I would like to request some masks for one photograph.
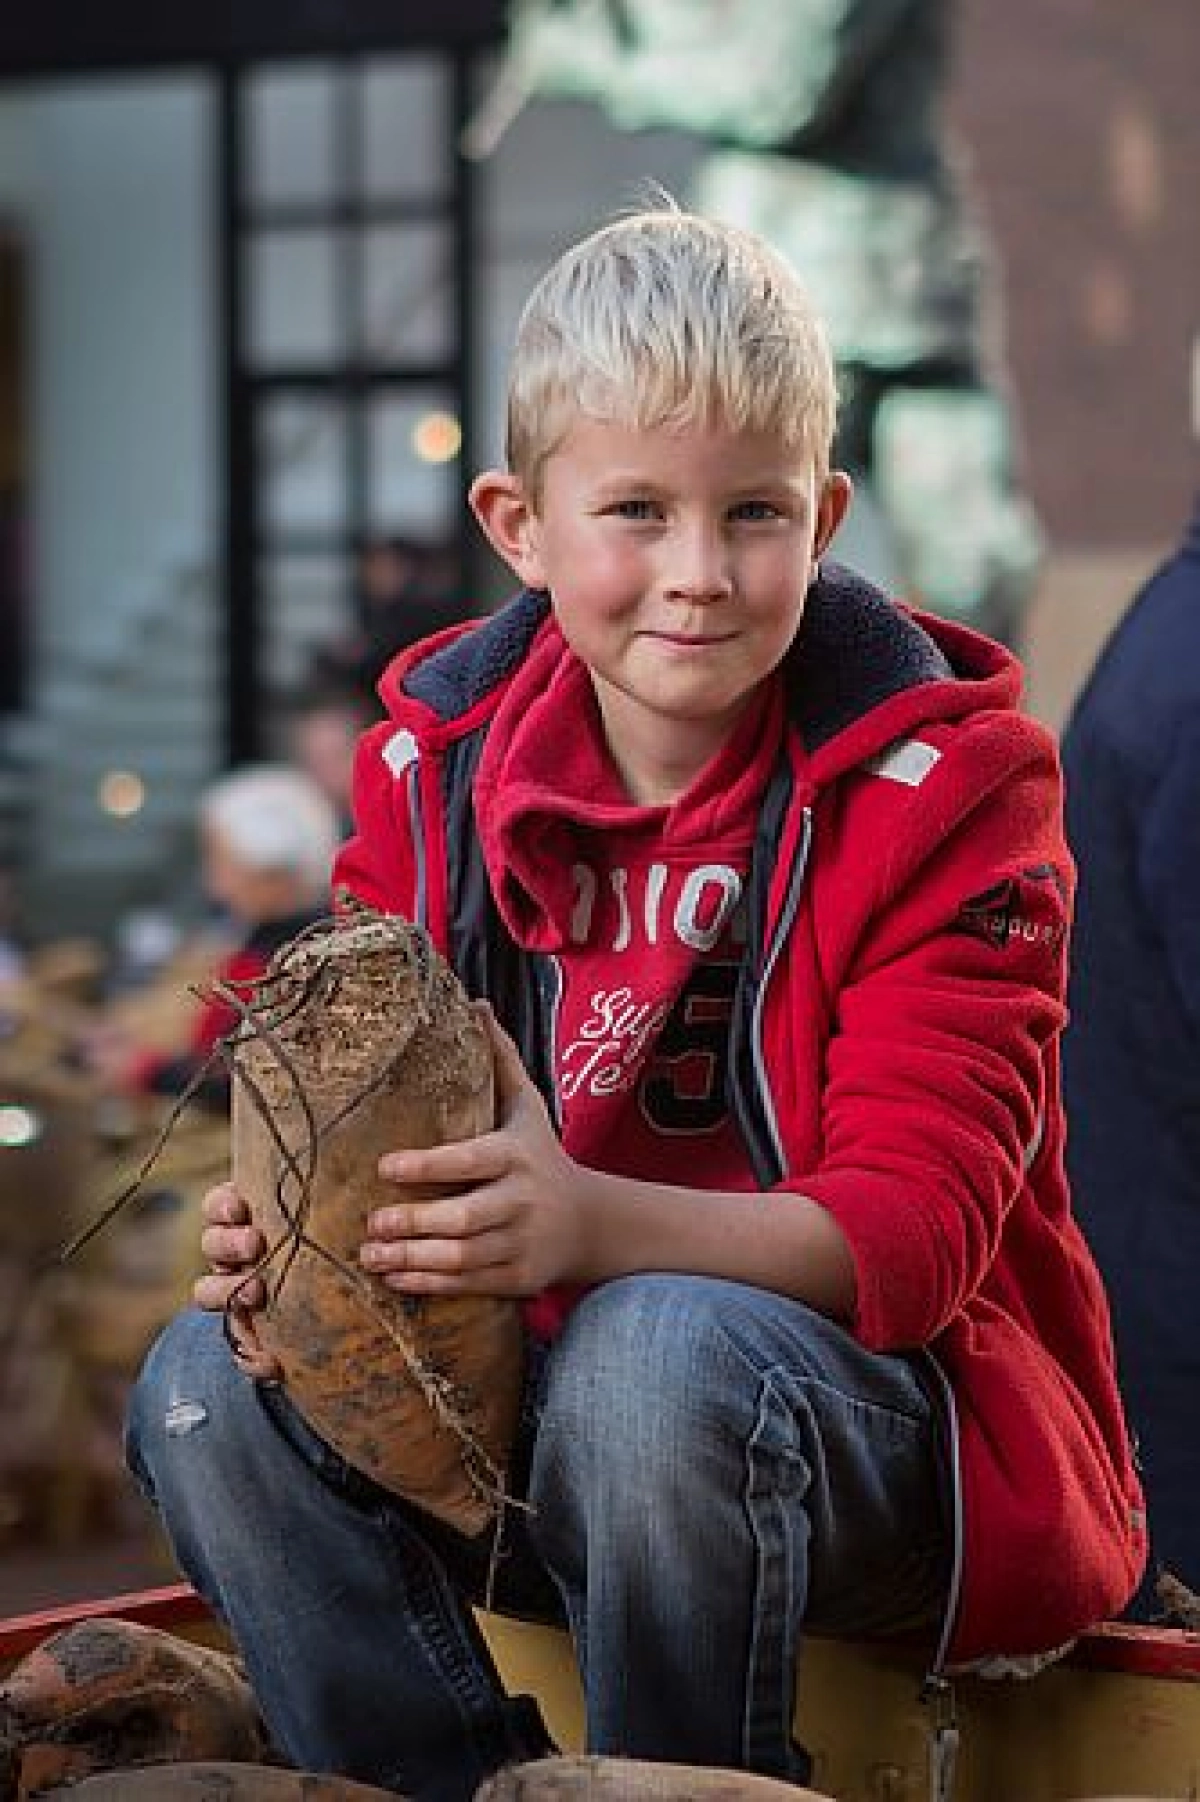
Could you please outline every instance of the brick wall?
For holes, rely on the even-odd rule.
[[[1200,455],[1191,437],[1188,390],[1192,338],[1200,331],[1200,11],[1198,0],[963,0],[953,110],[1001,263],[1008,362],[1021,422],[1029,484],[1053,548],[1090,551],[1171,543],[1178,534],[1200,478]]]

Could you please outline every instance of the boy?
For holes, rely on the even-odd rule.
[[[804,1777],[808,1762],[789,1732],[802,1628],[926,1633],[932,1669],[990,1652],[1045,1652],[1124,1603],[1141,1567],[1140,1501],[1115,1390],[1105,1302],[1064,1193],[1057,1060],[1070,880],[1049,738],[1017,711],[1019,670],[1007,653],[967,629],[911,616],[844,570],[817,567],[849,503],[849,482],[828,467],[835,393],[825,341],[790,270],[753,237],[664,207],[610,224],[561,257],[526,305],[512,366],[506,466],[474,482],[474,512],[525,590],[493,618],[403,655],[381,684],[390,719],[364,737],[357,778],[356,827],[337,877],[366,902],[421,918],[496,1017],[500,1125],[468,1143],[383,1157],[397,1199],[373,1216],[362,1265],[410,1296],[483,1291],[525,1297],[531,1345],[527,1439],[512,1478],[532,1506],[512,1512],[503,1600],[517,1609],[564,1608],[581,1659],[590,1750]],[[462,1598],[487,1556],[369,1488],[297,1423],[241,1321],[243,1373],[204,1313],[179,1322],[152,1356],[133,1407],[132,1454],[188,1573],[230,1622],[285,1753],[442,1802],[468,1797],[487,1770],[547,1746],[530,1699],[504,1697]],[[260,1244],[224,1187],[209,1196],[201,1309],[220,1309]],[[450,1183],[450,1200],[408,1201],[410,1184]],[[171,1435],[171,1408],[205,1424]]]

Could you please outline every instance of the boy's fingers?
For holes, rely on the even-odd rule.
[[[261,1234],[255,1227],[218,1224],[207,1226],[201,1234],[200,1249],[207,1263],[215,1270],[230,1273],[245,1269],[257,1263],[266,1247]]]
[[[222,1312],[236,1299],[237,1308],[249,1313],[262,1308],[266,1302],[266,1289],[261,1277],[255,1276],[248,1279],[244,1271],[214,1269],[198,1277],[193,1284],[192,1294],[196,1305],[207,1311]]]
[[[360,1255],[365,1263],[387,1262],[385,1247],[396,1242],[435,1238],[475,1239],[507,1223],[510,1207],[504,1197],[474,1195],[469,1201],[459,1196],[409,1203],[390,1204],[373,1211],[367,1222],[367,1234]]]
[[[364,1246],[360,1257],[365,1266],[386,1280],[390,1277],[446,1275],[463,1277],[507,1270],[513,1264],[513,1235],[503,1228],[464,1238],[425,1238],[418,1241],[392,1241],[385,1244]]]
[[[277,1381],[283,1376],[282,1368],[277,1359],[264,1348],[259,1340],[253,1316],[239,1301],[239,1304],[230,1305],[226,1317],[226,1333],[231,1352],[240,1369],[257,1381]]]
[[[485,1184],[502,1174],[506,1166],[503,1151],[490,1134],[476,1138],[454,1141],[416,1150],[390,1151],[383,1154],[378,1165],[379,1174],[386,1180],[402,1184],[424,1184],[460,1188]]]
[[[250,1219],[249,1206],[231,1181],[226,1181],[207,1191],[202,1199],[201,1208],[203,1218],[211,1225],[243,1225]]]

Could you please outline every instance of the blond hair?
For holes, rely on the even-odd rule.
[[[509,380],[506,450],[509,467],[536,500],[545,463],[580,412],[645,428],[689,423],[718,424],[736,430],[771,432],[812,455],[819,478],[827,472],[836,415],[836,378],[825,332],[791,266],[754,233],[662,203],[612,221],[567,250],[537,283],[520,317]]]

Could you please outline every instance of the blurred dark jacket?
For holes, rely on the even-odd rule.
[[[1135,1613],[1154,1613],[1153,1576],[1159,1566],[1200,1590],[1200,1340],[1195,1299],[1200,1276],[1200,498],[1183,543],[1142,589],[1106,646],[1063,735],[1068,835],[1078,864],[1079,886],[1064,1063],[1068,1121],[1067,1160],[1078,1215],[1110,1289],[1121,1378],[1132,1426],[1138,1437],[1149,1510],[1152,1565]]]

